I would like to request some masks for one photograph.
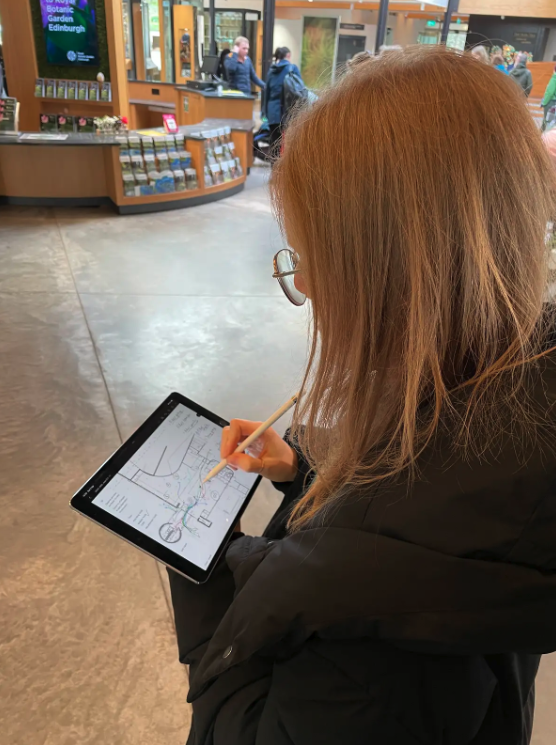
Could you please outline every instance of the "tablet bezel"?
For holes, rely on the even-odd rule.
[[[235,527],[251,500],[261,480],[258,476],[207,569],[202,569],[108,512],[93,503],[90,496],[92,491],[97,495],[119,471],[171,413],[179,403],[222,428],[230,423],[177,392],[173,392],[165,400],[130,437],[97,471],[73,496],[69,505],[75,510],[182,575],[194,582],[200,584],[206,582],[230,540]]]

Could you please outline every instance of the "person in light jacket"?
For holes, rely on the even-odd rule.
[[[415,48],[360,64],[290,122],[283,154],[271,174],[271,196],[288,244],[275,258],[275,276],[294,305],[311,302],[311,350],[290,433],[283,439],[272,429],[264,434],[256,454],[232,454],[258,423],[236,419],[224,430],[221,453],[231,466],[272,479],[284,499],[262,538],[238,532],[209,580],[201,587],[170,571],[180,661],[190,666],[191,745],[526,745],[531,739],[535,679],[542,654],[556,650],[556,354],[553,309],[545,306],[547,279],[545,226],[555,213],[556,174],[519,91],[490,66],[446,49]],[[519,207],[507,196],[520,184]]]

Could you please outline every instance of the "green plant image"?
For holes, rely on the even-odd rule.
[[[301,74],[307,87],[315,89],[323,88],[332,81],[336,53],[338,22],[338,18],[312,17],[305,16],[303,20],[302,55],[301,62]]]

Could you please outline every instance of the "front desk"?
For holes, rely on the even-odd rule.
[[[206,119],[253,119],[253,108],[255,97],[242,94],[230,94],[224,93],[220,96],[217,92],[197,90],[187,85],[177,87],[179,98],[178,113],[178,123],[185,125],[195,124]]]
[[[231,196],[243,189],[247,173],[252,164],[252,120],[236,120],[208,119],[194,126],[179,127],[197,174],[197,187],[189,190],[147,195],[125,196],[120,159],[120,144],[114,135],[70,134],[63,140],[41,140],[39,135],[33,134],[38,139],[27,139],[17,135],[0,136],[0,203],[37,206],[86,206],[113,205],[120,214],[128,214],[176,209],[206,203]],[[235,154],[241,164],[242,175],[223,183],[207,184],[205,176],[206,146],[210,133],[229,126]],[[150,136],[163,136],[163,130],[150,131]],[[128,133],[148,136],[149,132]]]
[[[220,95],[215,91],[202,91],[188,85],[180,85],[129,81],[128,85],[130,116],[130,127],[136,129],[162,125],[162,114],[173,114],[178,124],[184,126],[197,124],[209,119],[217,119],[252,120],[255,96],[248,96],[240,93],[224,92]]]

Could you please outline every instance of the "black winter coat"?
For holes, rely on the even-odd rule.
[[[556,440],[550,425],[537,438],[500,439],[493,457],[461,459],[451,453],[448,434],[439,433],[435,446],[420,459],[420,476],[409,491],[403,482],[384,484],[368,493],[348,495],[321,522],[293,535],[284,535],[284,512],[279,511],[263,538],[237,537],[208,583],[198,587],[170,571],[180,659],[189,666],[194,717],[189,745],[526,745],[531,735],[535,677],[541,654],[556,650]],[[556,395],[556,363],[553,359],[541,363],[534,390],[534,402],[553,424]],[[287,511],[302,491],[308,466],[301,461],[299,476],[287,491],[282,507]]]

